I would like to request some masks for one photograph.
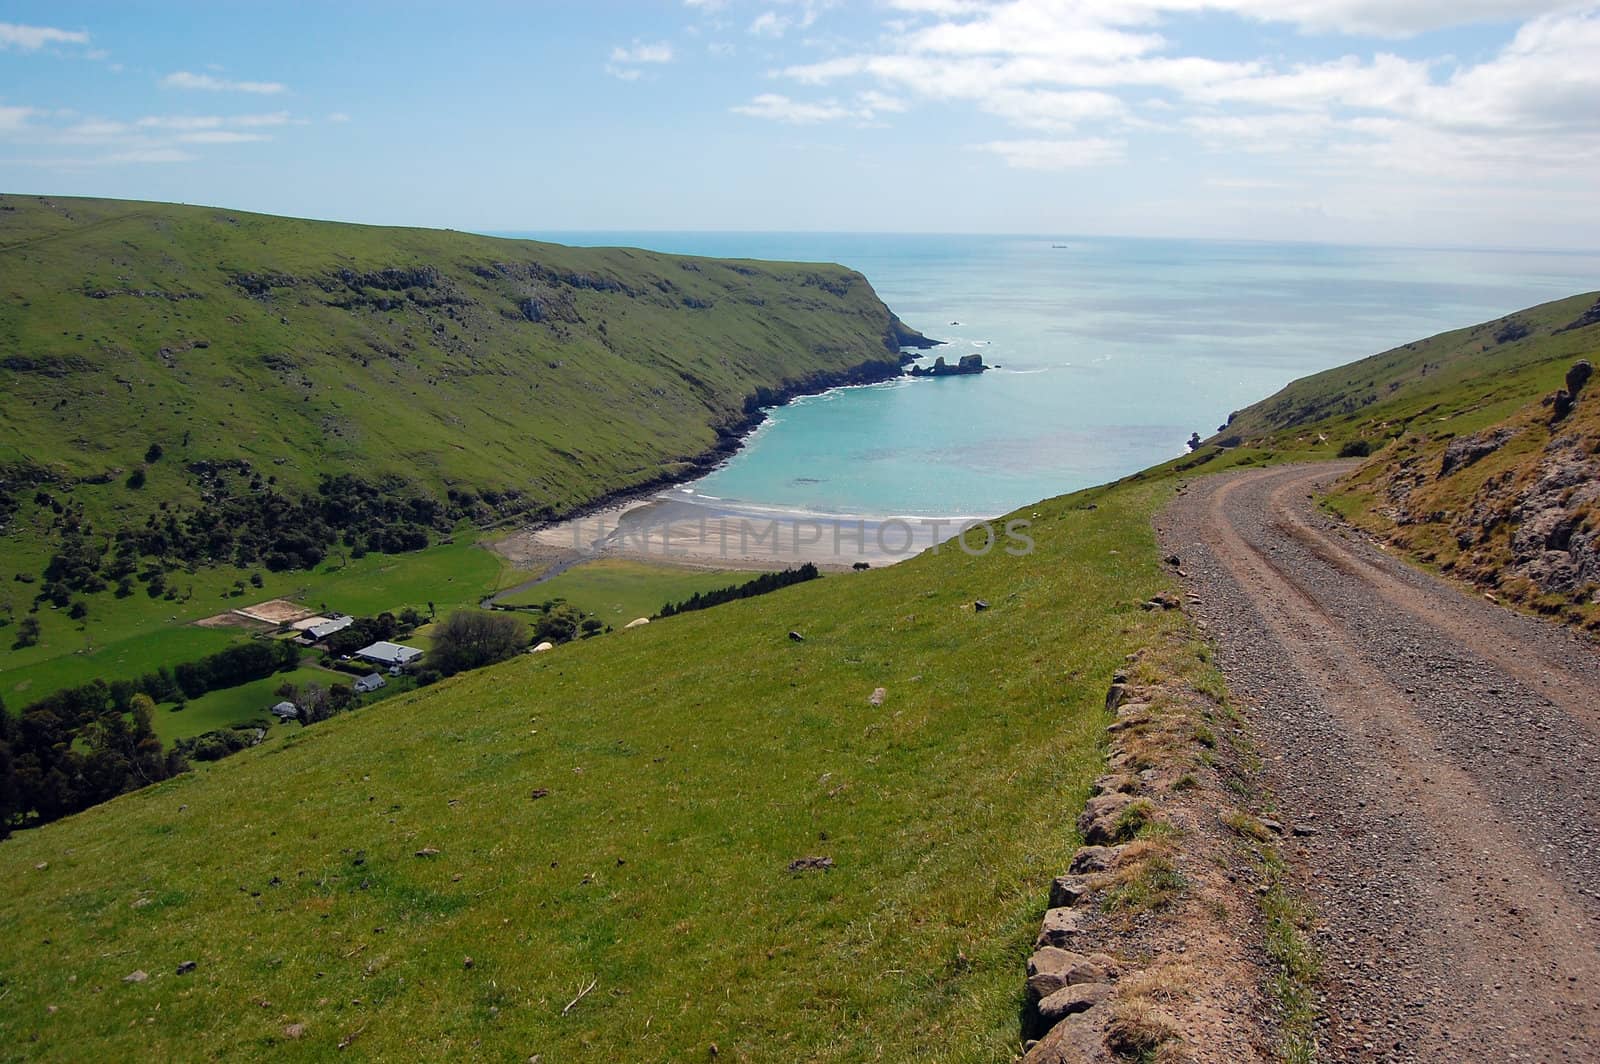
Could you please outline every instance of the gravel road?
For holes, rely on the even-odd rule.
[[[1317,913],[1317,945],[1324,958],[1325,1025],[1320,1034],[1323,1060],[1600,1061],[1600,651],[1578,634],[1504,609],[1408,567],[1314,507],[1310,497],[1350,463],[1253,470],[1196,480],[1157,523],[1165,549],[1180,556],[1194,611],[1217,641],[1219,662],[1253,726],[1282,812],[1288,849]]]

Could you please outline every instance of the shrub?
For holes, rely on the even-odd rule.
[[[515,616],[464,610],[454,612],[440,625],[434,635],[434,645],[429,657],[431,665],[445,675],[490,664],[511,657],[523,642],[523,625]]]
[[[1347,442],[1341,447],[1338,453],[1338,458],[1367,457],[1372,453],[1372,447],[1370,442],[1364,439],[1355,439]]]

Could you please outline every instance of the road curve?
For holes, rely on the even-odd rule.
[[[1349,463],[1250,470],[1195,480],[1157,522],[1163,546],[1180,557],[1195,612],[1216,640],[1219,663],[1252,724],[1286,824],[1297,829],[1289,847],[1317,912],[1317,945],[1324,959],[1325,1020],[1318,1038],[1327,1061],[1600,1061],[1600,653],[1584,636],[1501,608],[1409,567],[1315,508],[1311,498]]]

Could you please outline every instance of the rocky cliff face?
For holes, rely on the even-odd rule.
[[[1571,367],[1563,387],[1504,422],[1465,437],[1436,441],[1404,440],[1375,458],[1356,478],[1373,491],[1373,515],[1381,521],[1390,540],[1495,595],[1600,630],[1600,389],[1584,388],[1593,370],[1584,360]]]

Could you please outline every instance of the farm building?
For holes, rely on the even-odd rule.
[[[311,643],[318,643],[332,635],[349,627],[355,622],[353,617],[346,616],[332,619],[325,619],[304,629],[304,635]]]
[[[419,649],[384,641],[378,641],[356,652],[355,657],[372,663],[389,667],[400,667],[411,663],[421,657],[423,652]]]
[[[360,694],[374,691],[385,686],[387,681],[381,674],[374,672],[355,681],[353,686],[356,693]]]

